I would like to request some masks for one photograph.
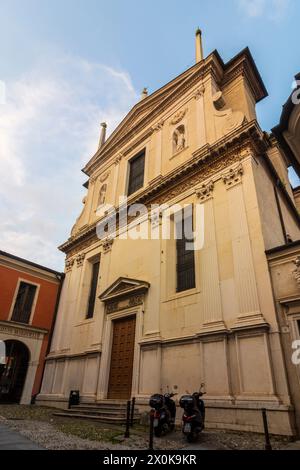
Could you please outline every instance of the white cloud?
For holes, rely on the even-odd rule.
[[[256,18],[264,16],[266,18],[270,20],[277,21],[281,20],[285,15],[288,9],[291,0],[237,0],[239,6],[246,15],[251,18]]]
[[[108,122],[109,130],[113,129],[138,98],[127,73],[115,70],[102,64],[88,62],[80,58],[62,56],[50,59],[37,65],[32,71],[12,82],[6,83],[6,103],[0,105],[0,249],[5,250],[45,265],[59,269],[63,269],[63,256],[57,251],[57,245],[65,241],[76,218],[81,210],[81,202],[84,190],[81,185],[84,179],[80,169],[96,150],[99,136],[99,124],[104,120]]]

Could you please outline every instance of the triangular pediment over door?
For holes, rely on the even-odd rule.
[[[117,300],[121,298],[128,297],[140,293],[145,293],[149,289],[150,285],[148,282],[140,280],[123,277],[120,277],[113,283],[103,292],[101,293],[99,297],[103,302],[107,302],[113,300]]]

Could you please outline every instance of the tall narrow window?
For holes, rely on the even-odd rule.
[[[195,287],[195,271],[194,248],[192,235],[193,227],[193,219],[192,214],[176,223],[176,252],[177,264],[176,268],[177,278],[177,292],[184,291]]]
[[[13,321],[24,323],[28,323],[30,319],[33,304],[37,287],[34,285],[24,282],[20,282],[19,288],[14,307],[13,312],[11,319]]]
[[[144,181],[144,176],[145,156],[145,150],[141,151],[137,156],[130,160],[129,165],[129,174],[128,189],[127,194],[128,196],[132,194],[142,187],[143,187]]]
[[[86,318],[92,318],[94,313],[96,295],[98,279],[100,262],[98,261],[92,264],[92,271],[90,289],[88,304],[88,308]]]
[[[297,320],[298,332],[299,338],[300,336],[300,320]]]

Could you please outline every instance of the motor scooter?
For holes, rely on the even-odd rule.
[[[149,404],[151,408],[152,408],[150,412],[153,416],[154,433],[156,437],[166,434],[174,429],[175,425],[176,409],[176,405],[172,397],[176,395],[176,393],[167,393],[163,395],[161,394],[155,394],[150,397]]]
[[[184,410],[182,418],[182,431],[185,436],[189,442],[194,442],[198,437],[204,428],[205,418],[205,406],[204,402],[201,398],[205,393],[203,389],[204,385],[205,384],[201,384],[199,391],[192,394],[188,394],[184,395],[180,398],[179,404]]]

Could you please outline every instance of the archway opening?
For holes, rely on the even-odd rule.
[[[12,340],[5,340],[6,352],[6,363],[0,369],[0,403],[19,403],[21,399],[22,395],[27,372],[30,355],[27,346],[20,341]]]

